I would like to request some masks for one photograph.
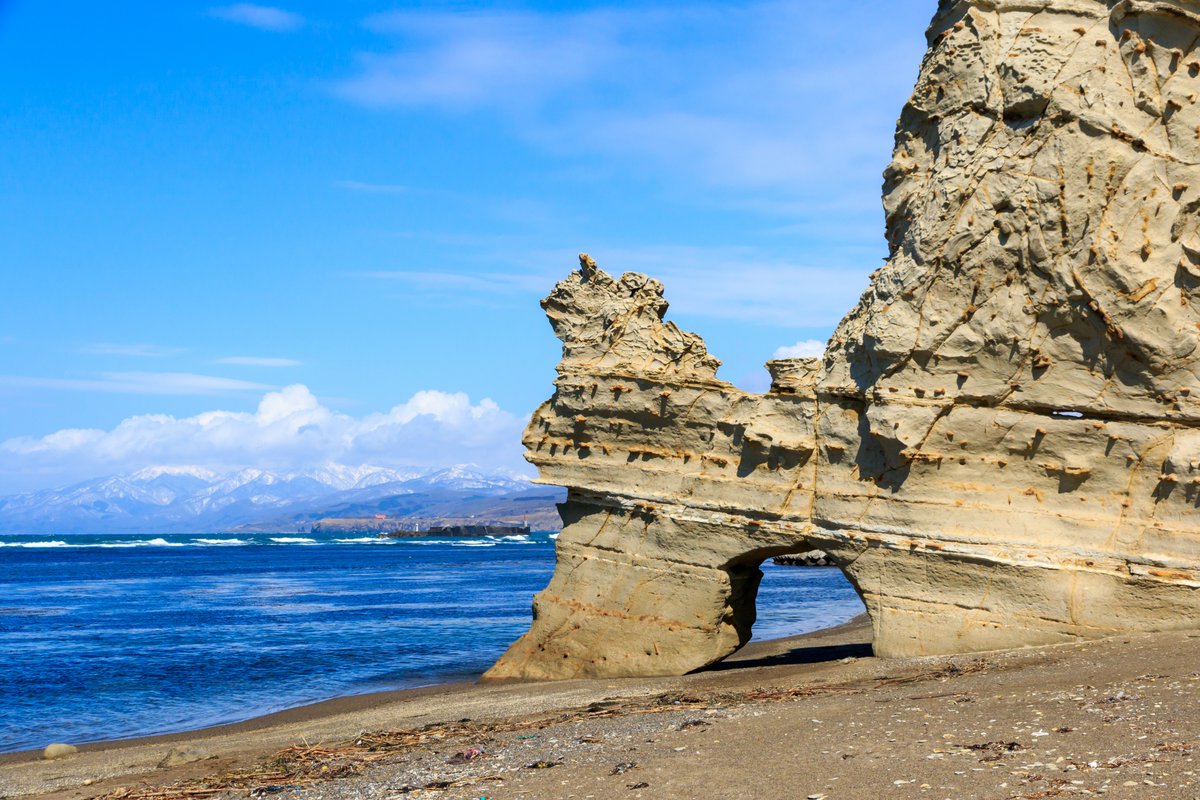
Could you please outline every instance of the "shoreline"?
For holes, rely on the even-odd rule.
[[[0,797],[51,800],[185,800],[202,796],[226,800],[284,792],[297,800],[589,798],[704,797],[708,800],[740,800],[745,797],[851,800],[884,795],[902,800],[1029,800],[1033,798],[1105,796],[1142,800],[1200,796],[1200,632],[1183,630],[969,655],[881,659],[870,655],[870,626],[861,618],[833,629],[751,644],[714,668],[680,677],[578,680],[558,682],[458,683],[340,698],[217,728],[89,745],[65,759],[44,762],[28,751],[0,759]],[[196,760],[164,767],[164,757],[178,746]]]
[[[340,696],[254,716],[243,720],[167,733],[73,743],[80,753],[111,751],[146,746],[169,745],[229,735],[246,734],[284,726],[316,722],[344,715],[352,715],[405,703],[433,698],[446,699],[484,687],[520,686],[542,683],[537,681],[502,681],[483,683],[476,677],[469,680],[459,680],[414,687],[367,692]],[[789,645],[816,639],[869,630],[869,618],[863,613],[844,623],[810,632],[781,638],[750,642],[733,656],[707,670],[691,674],[698,675],[721,671]],[[0,753],[0,765],[41,761],[43,747]],[[588,683],[593,679],[553,682],[549,685]],[[643,679],[616,679],[630,681]]]

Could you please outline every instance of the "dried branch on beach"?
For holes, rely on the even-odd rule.
[[[365,733],[351,741],[339,744],[295,745],[279,751],[248,770],[230,772],[172,785],[122,787],[92,800],[185,800],[209,797],[231,791],[262,797],[320,782],[358,775],[372,765],[397,763],[413,750],[441,744],[468,742],[485,751],[496,735],[537,730],[584,720],[689,710],[704,711],[746,704],[778,702],[825,694],[858,693],[872,688],[951,678],[985,669],[989,665],[981,658],[962,665],[952,663],[911,675],[881,677],[868,683],[830,684],[791,688],[757,688],[746,691],[710,693],[702,697],[688,694],[663,694],[642,698],[625,698],[602,701],[551,716],[490,722],[464,721],[432,724],[416,729]],[[485,775],[404,788],[409,789],[445,789],[505,780],[499,775]]]

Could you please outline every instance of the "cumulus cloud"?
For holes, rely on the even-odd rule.
[[[776,359],[805,358],[819,358],[823,356],[826,346],[825,342],[810,339],[801,341],[789,346],[782,346],[775,350],[772,358]]]
[[[435,468],[470,462],[486,469],[519,469],[528,473],[521,456],[520,433],[525,421],[507,412],[488,398],[475,403],[465,394],[423,390],[390,410],[357,417],[336,412],[322,404],[305,385],[298,384],[265,394],[254,412],[211,411],[184,418],[155,414],[130,417],[111,429],[65,429],[40,437],[17,437],[0,443],[0,494],[54,487],[94,477],[132,471],[149,466],[199,466],[222,470],[256,467],[277,470],[302,469],[332,462],[354,466],[365,465]]]
[[[288,32],[302,28],[306,21],[301,15],[276,7],[245,3],[239,3],[210,9],[210,16],[270,32]]]

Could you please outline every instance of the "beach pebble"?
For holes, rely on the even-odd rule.
[[[158,763],[158,768],[166,768],[196,762],[208,758],[209,754],[205,751],[197,747],[189,745],[180,745],[172,748]]]
[[[42,758],[48,760],[60,759],[78,752],[77,748],[73,745],[61,743],[55,743],[47,746],[43,751]]]

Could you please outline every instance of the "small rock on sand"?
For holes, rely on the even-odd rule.
[[[42,758],[46,760],[53,760],[63,758],[78,752],[77,748],[73,745],[61,743],[55,743],[47,746],[43,751]]]

